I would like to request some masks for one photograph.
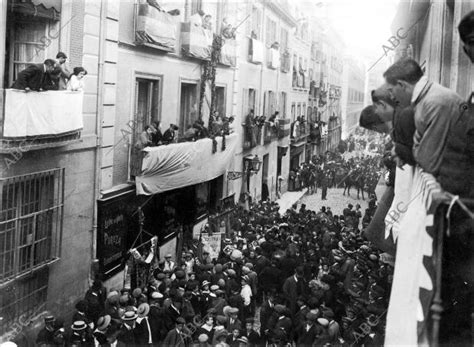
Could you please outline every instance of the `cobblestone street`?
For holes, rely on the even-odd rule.
[[[366,201],[362,200],[362,196],[358,201],[357,196],[357,192],[355,189],[351,189],[351,196],[343,196],[343,188],[332,188],[328,189],[327,196],[327,200],[323,201],[321,199],[321,190],[319,187],[317,193],[311,195],[307,194],[301,198],[298,202],[298,210],[302,203],[306,204],[306,208],[312,210],[319,211],[322,206],[329,206],[335,215],[336,214],[341,215],[343,210],[347,205],[347,204],[352,203],[355,207],[358,202],[361,206],[362,215],[363,214],[368,205],[368,197],[366,193],[364,193]]]

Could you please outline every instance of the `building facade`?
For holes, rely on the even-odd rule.
[[[395,18],[392,24],[392,34],[400,41],[392,48],[395,52],[395,61],[401,57],[411,57],[419,63],[430,80],[441,84],[455,91],[460,95],[467,98],[472,91],[473,71],[468,59],[463,50],[457,27],[463,16],[474,8],[473,2],[459,1],[426,1],[422,2],[408,1],[400,4]],[[404,28],[412,28],[409,32]]]
[[[348,56],[346,56],[344,60],[343,87],[341,103],[342,101],[341,133],[342,138],[347,138],[355,129],[359,124],[359,117],[364,105],[366,78],[366,69],[364,65],[361,61]]]
[[[2,159],[0,241],[1,278],[0,289],[6,293],[0,301],[0,334],[3,340],[14,338],[23,346],[32,341],[46,311],[69,320],[77,300],[83,296],[95,274],[100,274],[108,287],[122,287],[128,280],[123,271],[130,249],[148,243],[152,235],[158,238],[158,258],[169,252],[178,259],[184,243],[195,236],[229,201],[246,203],[264,198],[275,199],[287,190],[290,167],[290,134],[292,117],[306,116],[309,85],[308,70],[303,71],[304,81],[300,87],[293,86],[293,44],[310,47],[308,40],[292,39],[298,23],[290,13],[288,3],[260,1],[236,2],[225,0],[210,2],[193,0],[160,2],[160,9],[144,1],[65,1],[10,1],[2,3],[1,49],[6,57],[0,70],[3,75],[1,153]],[[44,93],[12,91],[9,87],[26,64],[43,62],[47,58],[54,58],[60,50],[67,55],[69,69],[82,65],[87,71],[83,93],[54,91]],[[208,127],[211,114],[235,118],[229,136],[212,136],[192,142],[181,142],[192,125],[201,121]],[[175,143],[141,150],[137,146],[146,126],[158,122],[163,133],[173,125],[178,125]],[[63,122],[60,130],[27,123],[36,118]],[[259,122],[247,120],[251,109],[254,117],[266,116]],[[295,138],[306,147],[304,131]],[[309,65],[309,56],[302,57],[302,67]],[[14,105],[28,105],[29,113]],[[198,16],[199,9],[211,17]],[[304,161],[304,148],[297,160]]]
[[[62,316],[68,314],[77,300],[89,286],[88,280],[93,262],[97,221],[95,210],[95,197],[100,185],[97,176],[100,165],[99,148],[101,129],[101,118],[98,109],[103,81],[103,59],[106,55],[101,40],[104,34],[106,18],[115,16],[113,3],[107,8],[106,2],[76,1],[3,1],[1,5],[0,49],[2,57],[0,72],[3,82],[1,101],[2,105],[0,198],[0,298],[0,335],[3,340],[14,339],[24,347],[36,337],[31,334],[42,324],[42,315],[46,310]],[[28,92],[9,89],[21,70],[31,63],[40,64],[37,71],[43,71],[43,61],[48,58],[54,59],[59,50],[67,54],[69,69],[82,65],[88,72],[83,92],[54,91]]]

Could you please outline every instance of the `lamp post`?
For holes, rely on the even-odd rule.
[[[252,155],[244,157],[244,166],[243,171],[239,172],[240,171],[229,171],[227,175],[227,179],[230,180],[235,180],[248,174],[252,175],[253,174],[257,174],[260,170],[262,163],[262,162],[258,156],[259,155]]]

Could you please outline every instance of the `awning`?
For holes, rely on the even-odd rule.
[[[235,151],[237,146],[238,138],[236,134],[226,136],[225,150],[222,150],[222,137],[216,138],[217,144],[217,152],[212,154],[212,148],[213,144],[211,139],[204,139],[193,142],[187,142],[155,147],[149,147],[143,150],[146,154],[142,164],[142,174],[136,177],[136,190],[138,195],[151,195],[192,185],[204,182],[209,181],[222,175],[229,169],[233,160]]]
[[[28,15],[51,19],[54,20],[60,20],[61,4],[61,0],[14,0],[12,3],[12,11]]]

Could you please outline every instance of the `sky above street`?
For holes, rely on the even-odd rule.
[[[327,15],[333,24],[336,30],[344,40],[349,50],[353,50],[360,56],[375,60],[383,54],[382,45],[387,42],[391,35],[390,27],[396,11],[399,0],[324,0],[323,2],[327,8]]]

